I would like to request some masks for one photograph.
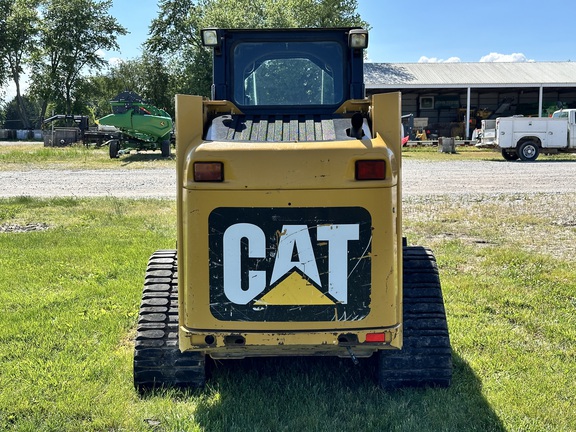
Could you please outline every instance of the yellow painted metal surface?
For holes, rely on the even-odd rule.
[[[208,346],[205,342],[206,334],[193,332],[184,334],[192,349],[201,349],[215,358],[234,358],[255,357],[308,355],[350,357],[345,345],[339,343],[344,333],[338,332],[321,332],[310,331],[306,332],[252,332],[236,333],[231,337],[226,333],[210,333],[209,335],[214,337],[214,343]],[[363,344],[366,339],[366,334],[373,332],[364,330],[355,333],[360,344],[353,345],[355,357],[368,357],[382,347],[377,344]],[[388,347],[396,346],[400,336],[400,329],[391,329],[387,335]]]
[[[402,299],[402,274],[400,97],[395,93],[375,96],[370,101],[350,101],[339,108],[342,113],[358,111],[370,114],[374,139],[310,142],[227,142],[201,141],[209,117],[218,113],[234,113],[235,107],[227,102],[203,102],[200,97],[177,95],[176,102],[179,297],[180,301],[180,347],[184,350],[191,349],[202,350],[217,358],[263,355],[345,355],[341,336],[351,334],[361,346],[367,333],[386,333],[386,344],[357,347],[362,356],[386,347],[401,347]],[[217,315],[209,284],[214,283],[214,244],[209,238],[214,231],[213,219],[220,214],[234,214],[235,209],[250,214],[277,212],[286,215],[328,214],[332,208],[341,213],[352,212],[369,215],[371,225],[369,251],[365,257],[357,257],[358,263],[370,262],[369,305],[364,305],[367,312],[357,317],[342,316],[337,303],[347,303],[333,286],[344,282],[330,281],[331,295],[317,291],[319,279],[310,271],[282,275],[277,286],[247,302],[235,300],[246,312],[273,305],[281,307],[334,310],[329,319],[300,318],[292,321],[275,318],[268,320],[245,318],[225,319],[226,314]],[[386,161],[386,179],[377,181],[355,181],[355,162],[367,159],[377,159]],[[198,161],[223,163],[225,181],[216,183],[193,181],[193,164]],[[331,241],[322,241],[320,232],[329,234],[322,222],[290,220],[283,227],[307,226],[319,233],[301,239],[298,248],[305,242],[311,241],[316,252]],[[262,235],[256,223],[246,224],[239,218],[235,227],[249,229],[255,239]],[[241,345],[228,343],[227,335],[241,335],[244,341]],[[354,291],[355,286],[347,286],[348,294]],[[349,222],[340,227],[348,229],[352,226]],[[349,234],[350,243],[357,238]],[[246,294],[238,290],[240,298]]]

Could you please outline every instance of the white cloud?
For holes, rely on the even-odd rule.
[[[108,61],[109,65],[112,66],[116,66],[119,64],[123,63],[125,61],[121,58],[117,57],[111,57]]]
[[[107,57],[109,53],[101,49],[99,49],[94,53],[103,60],[104,60],[111,66],[115,66],[125,61],[123,59],[119,57],[113,57],[107,58]]]
[[[457,63],[462,61],[459,57],[451,57],[445,60],[443,59],[439,59],[435,57],[430,58],[422,55],[418,61],[418,63]]]
[[[534,62],[534,60],[527,59],[525,55],[521,53],[504,54],[493,52],[489,54],[482,57],[478,62]]]
[[[503,54],[494,52],[493,52],[480,58],[479,62],[533,62],[536,60],[529,59],[522,53]],[[454,56],[447,59],[442,59],[434,57],[421,56],[417,63],[457,63],[462,61],[459,57]]]

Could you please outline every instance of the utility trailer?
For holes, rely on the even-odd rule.
[[[222,359],[279,356],[337,356],[351,359],[377,357],[378,384],[387,389],[409,386],[449,386],[452,378],[451,349],[437,264],[431,251],[421,246],[408,246],[402,234],[402,159],[400,93],[378,94],[366,100],[363,81],[363,56],[368,43],[368,31],[357,28],[334,29],[233,30],[209,29],[202,31],[203,43],[213,49],[214,78],[212,99],[186,95],[176,95],[177,250],[158,250],[149,259],[138,321],[134,357],[134,384],[140,391],[156,387],[202,386],[205,382],[205,358]]]
[[[105,142],[115,139],[117,140],[122,138],[121,132],[115,128],[89,127],[89,120],[88,116],[82,115],[71,115],[57,114],[48,118],[43,121],[43,126],[51,124],[51,129],[44,129],[44,146],[54,146],[71,145],[80,140],[87,146],[91,143],[95,143],[97,146],[101,146]],[[66,127],[54,127],[55,122],[63,122],[69,126]]]

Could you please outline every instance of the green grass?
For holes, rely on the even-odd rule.
[[[461,197],[413,198],[406,207],[407,234],[412,241],[429,245],[436,251],[444,283],[445,297],[454,353],[461,358],[475,371],[488,402],[508,430],[576,430],[576,417],[573,407],[576,402],[576,381],[571,378],[576,372],[576,194],[560,195],[503,195],[476,197],[470,200]]]
[[[390,394],[377,389],[372,378],[374,363],[364,360],[358,368],[346,359],[262,359],[216,363],[205,390],[193,392],[158,392],[142,398],[132,388],[131,355],[143,274],[148,256],[156,249],[175,247],[175,205],[173,201],[63,198],[44,200],[25,198],[0,200],[0,227],[35,224],[47,229],[25,233],[0,231],[0,430],[37,431],[552,431],[576,431],[576,265],[576,194],[556,195],[408,198],[405,207],[405,232],[410,243],[431,246],[435,251],[440,265],[453,348],[455,374],[451,389],[404,390]]]
[[[456,153],[446,153],[440,152],[438,146],[416,146],[412,147],[403,147],[403,158],[407,159],[439,161],[468,160],[499,161],[504,161],[499,150],[487,148],[478,148],[474,146],[456,146]],[[548,155],[540,154],[537,161],[576,161],[576,154],[566,154]]]
[[[81,169],[150,168],[175,168],[175,156],[173,148],[171,158],[162,158],[159,151],[132,152],[117,159],[110,159],[107,146],[101,147],[77,145],[65,147],[43,147],[42,143],[35,144],[7,145],[0,145],[0,170],[47,169]],[[438,152],[438,146],[419,146],[417,147],[404,147],[403,152],[403,158],[417,160],[443,161],[464,160],[503,161],[503,159],[499,151],[492,149],[484,149],[471,146],[458,146],[454,154]],[[538,161],[576,161],[576,155],[571,154],[540,155]]]
[[[34,144],[0,145],[0,170],[45,169],[85,169],[142,168],[175,167],[175,157],[173,148],[171,158],[162,158],[159,151],[146,151],[138,153],[134,152],[121,156],[117,159],[110,159],[108,146],[101,147],[77,145],[64,147],[44,147],[42,143]]]

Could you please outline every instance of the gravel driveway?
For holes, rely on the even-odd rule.
[[[447,161],[435,162],[404,159],[404,173],[403,192],[405,196],[437,194],[508,193],[525,193],[540,192],[553,193],[576,192],[576,162],[565,161],[557,162],[538,162],[531,163],[496,161]],[[67,170],[0,171],[0,197],[29,196],[38,197],[61,196],[72,196],[83,197],[106,196],[142,198],[175,198],[175,169],[164,169]]]

